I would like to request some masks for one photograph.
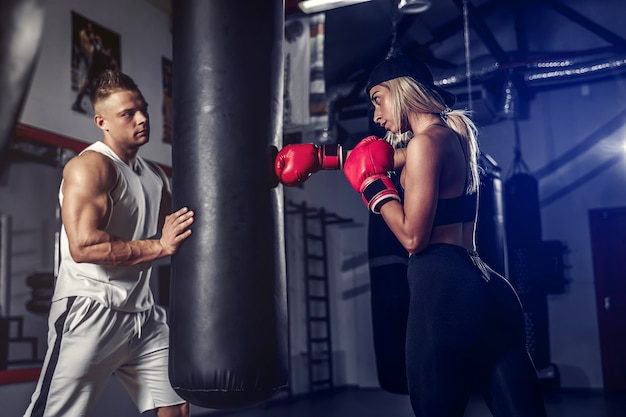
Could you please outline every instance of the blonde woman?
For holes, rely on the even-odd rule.
[[[506,279],[496,273],[480,259],[475,247],[475,235],[479,185],[477,132],[474,124],[464,111],[452,110],[454,95],[434,85],[432,76],[427,67],[410,56],[401,55],[384,60],[371,73],[367,93],[374,107],[374,121],[387,131],[386,141],[366,139],[351,152],[345,163],[344,172],[355,189],[369,197],[370,208],[379,213],[409,255],[407,274],[410,296],[406,346],[409,393],[416,417],[463,416],[470,393],[481,392],[494,416],[545,417],[542,395],[535,369],[527,351],[523,310],[516,293]],[[403,202],[398,198],[397,189],[385,180],[388,166],[401,170],[400,183],[404,191]],[[378,182],[382,179],[375,190],[367,190]]]
[[[470,395],[477,392],[482,393],[493,415],[497,417],[541,417],[546,415],[541,391],[535,369],[527,350],[523,311],[517,295],[509,282],[483,262],[476,251],[475,238],[479,186],[477,129],[465,111],[452,110],[455,100],[454,95],[435,85],[429,68],[409,55],[398,55],[385,60],[372,71],[366,92],[374,108],[373,120],[388,132],[384,140],[374,137],[365,138],[352,151],[343,152],[340,146],[311,147],[303,144],[280,151],[276,171],[283,184],[296,185],[318,169],[341,169],[372,212],[380,214],[409,256],[407,275],[410,297],[406,344],[406,367],[410,399],[415,415],[419,417],[462,417]],[[400,171],[400,184],[404,191],[402,200],[387,172],[392,170]]]

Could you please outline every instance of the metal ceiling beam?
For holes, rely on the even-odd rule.
[[[626,39],[604,28],[571,8],[557,0],[537,0],[572,21],[612,44],[619,47],[626,48]]]
[[[461,16],[438,28],[431,30],[434,38],[424,44],[416,40],[411,36],[410,31],[414,23],[418,18],[419,14],[405,14],[399,13],[400,17],[396,26],[396,42],[399,48],[406,52],[417,54],[428,65],[440,68],[453,68],[457,66],[449,61],[440,60],[435,57],[429,47],[459,33],[459,28],[463,27],[462,11]],[[480,19],[502,6],[503,0],[491,0],[478,7],[474,7],[474,12]],[[392,13],[398,8],[398,0],[391,0]],[[408,37],[412,38],[410,42],[405,41]]]
[[[463,26],[463,14],[461,11],[460,17],[452,20],[448,23],[436,29],[431,29],[434,38],[424,44],[427,47],[441,42],[457,34]],[[474,7],[476,15],[482,19],[485,16],[496,10],[502,6],[502,0],[491,0],[478,7]]]
[[[432,67],[453,69],[457,66],[450,62],[436,58],[431,49],[416,39],[411,35],[410,30],[416,20],[417,15],[413,14],[406,14],[401,17],[396,27],[396,40],[397,48],[403,52],[412,54],[416,56],[425,63]]]
[[[514,25],[517,48],[517,55],[516,59],[521,60],[527,60],[529,55],[528,41],[526,29],[526,7],[523,0],[514,0],[513,3]]]
[[[558,157],[553,159],[543,167],[535,171],[533,175],[538,181],[554,173],[561,168],[570,164],[579,157],[595,147],[603,140],[607,138],[622,128],[626,123],[626,110],[622,110],[621,112],[598,128],[588,136],[579,141],[570,149]]]
[[[482,18],[478,14],[476,9],[471,2],[467,1],[467,7],[468,17],[470,21],[470,26],[476,33],[485,45],[495,59],[500,65],[507,64],[512,61],[509,56],[500,45],[491,31],[487,26]],[[526,97],[527,89],[523,78],[515,68],[512,68],[509,73],[510,79],[520,97]],[[453,0],[463,15],[465,0]]]
[[[506,63],[510,61],[510,58],[500,45],[491,31],[487,26],[471,2],[467,1],[468,15],[470,21],[471,27],[477,34],[490,52],[499,63]],[[464,0],[453,0],[453,1],[463,15],[464,4]]]

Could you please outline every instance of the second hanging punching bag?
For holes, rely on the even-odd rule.
[[[506,242],[505,233],[503,195],[501,175],[501,169],[492,157],[486,154],[480,154],[479,163],[481,170],[478,216],[476,230],[476,246],[482,260],[501,275],[506,275]]]
[[[407,253],[380,215],[370,214],[368,226],[368,252],[371,294],[372,326],[377,374],[380,387],[386,391],[398,394],[408,394],[408,386],[406,372],[406,353],[405,349],[406,339],[406,330],[409,306],[409,291],[407,279],[407,271],[408,257]],[[403,190],[399,183],[399,174],[393,173],[392,178],[403,198]]]
[[[174,131],[172,156],[174,208],[186,206],[196,212],[192,235],[172,258],[170,298],[170,381],[178,394],[191,403],[202,407],[219,409],[243,407],[268,399],[287,383],[287,322],[282,187],[275,187],[271,174],[272,158],[282,138],[282,46],[284,19],[283,3],[279,0],[261,2],[257,0],[230,1],[180,0],[173,3],[173,85]]]
[[[39,54],[44,27],[46,4],[45,0],[3,0],[0,4],[0,72],[0,110],[0,161],[12,140],[16,124],[19,119],[34,73]]]

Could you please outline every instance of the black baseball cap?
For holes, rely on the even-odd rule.
[[[439,93],[448,107],[452,108],[456,101],[456,96],[448,91],[435,85],[432,74],[426,65],[411,55],[403,54],[398,54],[384,60],[373,69],[370,75],[366,89],[368,96],[371,88],[376,85],[388,80],[404,76],[411,77],[417,82]]]

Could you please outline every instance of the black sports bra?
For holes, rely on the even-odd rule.
[[[478,193],[468,194],[464,193],[458,197],[443,199],[438,199],[437,206],[433,223],[433,226],[439,226],[457,223],[475,221],[478,207]],[[462,144],[460,136],[455,132],[464,153],[465,149]],[[467,187],[467,173],[466,175],[465,187]],[[448,126],[436,124],[440,126],[446,127]]]
[[[464,194],[454,198],[444,199],[439,199],[437,203],[437,207],[434,219],[433,226],[438,226],[457,223],[474,221],[475,219],[478,206],[478,196],[477,192],[472,194]]]
[[[445,199],[438,199],[436,212],[434,219],[433,226],[438,226],[457,223],[474,221],[476,217],[478,206],[478,193],[468,194],[467,195],[465,190],[464,193],[457,197]],[[456,134],[464,154],[465,154],[465,149],[462,144],[460,136]],[[466,172],[465,189],[467,188],[467,174]]]
[[[433,223],[433,226],[438,226],[463,222],[469,222],[475,220],[478,207],[478,193],[468,194],[465,193],[457,197],[445,199],[438,199],[437,206]],[[394,181],[396,184],[402,200],[404,200],[404,189],[400,183],[398,174],[397,177]],[[395,178],[392,175],[392,180]]]

